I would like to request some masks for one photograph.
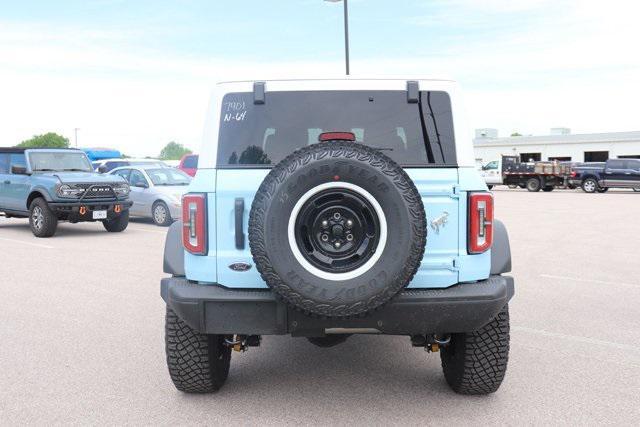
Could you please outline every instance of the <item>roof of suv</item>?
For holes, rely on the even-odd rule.
[[[31,147],[27,148],[19,147],[0,147],[0,153],[23,153],[27,150],[36,150],[59,151],[82,151],[75,148],[62,148],[40,147]]]

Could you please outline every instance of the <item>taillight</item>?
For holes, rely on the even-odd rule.
[[[485,252],[491,248],[493,239],[493,196],[489,193],[484,192],[482,193],[470,193],[468,197],[469,213],[468,219],[469,223],[468,236],[468,252],[471,254],[477,254]]]
[[[206,194],[194,194],[190,193],[183,196],[182,201],[182,210],[183,230],[182,235],[184,248],[189,252],[193,254],[200,255],[205,255],[207,250],[206,209]]]

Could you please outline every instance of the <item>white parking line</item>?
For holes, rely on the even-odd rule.
[[[585,282],[601,284],[608,285],[617,285],[631,287],[640,287],[640,284],[627,283],[623,282],[619,282],[605,281],[590,279],[578,278],[574,277],[562,276],[543,274],[541,274],[540,277],[554,279],[574,281],[581,282]]]
[[[133,230],[146,232],[160,234],[166,235],[167,233],[167,231],[163,231],[146,229],[143,228],[131,227],[129,225],[128,229],[132,229]]]
[[[50,249],[54,249],[54,247],[52,246],[36,243],[29,242],[18,240],[6,238],[0,238],[0,240],[5,241],[27,245],[43,248]]]
[[[511,329],[514,331],[519,331],[543,336],[551,338],[560,338],[560,339],[601,346],[605,346],[625,350],[630,350],[640,352],[640,347],[632,345],[625,344],[609,341],[601,340],[589,337],[577,336],[560,333],[514,325]]]

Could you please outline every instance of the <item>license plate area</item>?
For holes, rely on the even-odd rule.
[[[106,219],[107,217],[107,211],[105,210],[97,210],[92,212],[92,218],[95,219]]]

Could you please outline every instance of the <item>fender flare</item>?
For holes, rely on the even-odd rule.
[[[182,244],[182,232],[183,222],[179,220],[173,223],[169,228],[166,237],[164,251],[163,270],[164,272],[173,276],[185,276],[184,259],[184,248]]]
[[[493,220],[493,244],[491,250],[491,269],[490,271],[491,275],[495,275],[510,272],[512,267],[510,246],[508,234],[506,228],[502,222],[498,220]]]
[[[51,202],[53,200],[48,191],[45,187],[38,185],[33,187],[29,190],[29,194],[26,200],[25,199],[26,204],[26,208],[28,211],[29,207],[29,201],[31,198],[32,194],[37,193],[41,194],[47,202]]]

